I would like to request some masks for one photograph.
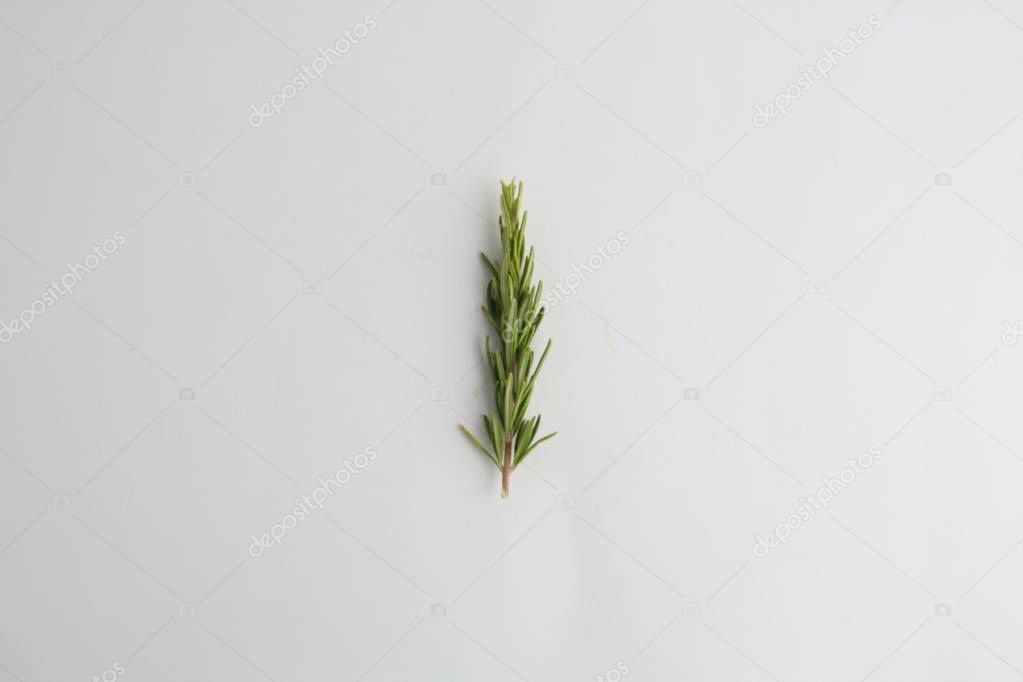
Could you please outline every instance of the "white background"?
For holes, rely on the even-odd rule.
[[[620,665],[638,680],[762,681],[1019,680],[1023,675],[1022,351],[1004,327],[1022,318],[1023,1],[1017,0],[416,1],[118,0],[73,3],[5,0],[0,5],[0,315],[7,323],[116,230],[127,242],[0,349],[0,681],[143,680],[586,681]],[[499,500],[499,474],[456,430],[491,405],[481,361],[483,270],[476,253],[496,250],[497,180],[522,177],[541,278],[578,284],[543,323],[555,345],[533,399],[547,427],[561,432],[513,476],[511,500]],[[766,558],[753,557],[754,534],[768,534],[830,477],[873,444],[883,456]],[[260,128],[248,125],[250,112],[368,14],[377,27]],[[249,556],[250,543],[367,445],[379,456],[259,559]],[[873,14],[882,27],[763,128],[750,117]],[[622,230],[631,243],[580,282],[568,276]]]

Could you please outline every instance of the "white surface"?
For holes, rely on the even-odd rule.
[[[1023,497],[1023,344],[1003,343],[1004,324],[1022,319],[1023,4],[1016,0],[485,2],[474,0],[273,3],[265,0],[66,3],[5,0],[0,7],[0,318],[9,322],[101,241],[119,232],[126,242],[0,350],[0,680],[394,680],[571,682],[605,679],[730,681],[1013,680],[1023,677]],[[484,271],[475,253],[494,250],[497,178],[524,178],[530,227],[547,285],[578,283],[543,323],[556,343],[533,400],[557,436],[513,477],[511,500],[500,501],[498,475],[455,429],[490,406],[480,359]],[[753,545],[872,444],[882,456],[780,547],[757,559]],[[261,127],[249,126],[250,112],[368,14],[377,27]],[[752,114],[873,14],[882,26],[767,126],[754,126]],[[377,455],[324,505],[256,559],[249,544],[367,446]],[[575,281],[591,255],[601,267]],[[629,240],[608,260],[599,250]]]

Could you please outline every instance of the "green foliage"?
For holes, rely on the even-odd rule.
[[[526,414],[537,377],[551,347],[549,340],[534,367],[534,354],[531,344],[546,310],[540,306],[542,281],[533,286],[534,254],[533,247],[525,255],[525,228],[528,214],[521,211],[523,187],[513,179],[510,183],[501,182],[499,226],[503,258],[497,265],[482,252],[481,256],[491,276],[482,308],[483,313],[497,335],[496,348],[492,347],[490,336],[485,337],[485,350],[490,373],[494,386],[494,408],[489,415],[483,415],[487,445],[475,438],[463,424],[461,430],[502,472],[502,496],[507,497],[510,473],[542,442],[553,437],[555,432],[539,438],[540,415],[527,418]]]

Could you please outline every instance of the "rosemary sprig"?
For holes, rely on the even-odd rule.
[[[491,276],[482,310],[498,337],[497,348],[492,348],[489,334],[485,340],[485,350],[494,388],[495,409],[483,416],[489,448],[476,438],[463,424],[460,429],[502,472],[502,498],[508,498],[511,472],[528,457],[539,444],[553,437],[555,432],[537,439],[540,423],[540,414],[529,418],[525,416],[537,377],[551,347],[549,339],[534,369],[534,354],[530,345],[544,316],[545,308],[540,307],[542,281],[533,286],[534,252],[532,246],[526,257],[524,233],[527,219],[526,211],[520,214],[523,186],[514,179],[509,183],[501,182],[499,226],[503,258],[497,265],[482,252],[481,256]]]

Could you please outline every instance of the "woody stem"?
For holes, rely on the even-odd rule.
[[[502,469],[502,498],[507,498],[509,495],[510,481],[513,465],[513,444],[512,440],[505,440],[504,455]]]

